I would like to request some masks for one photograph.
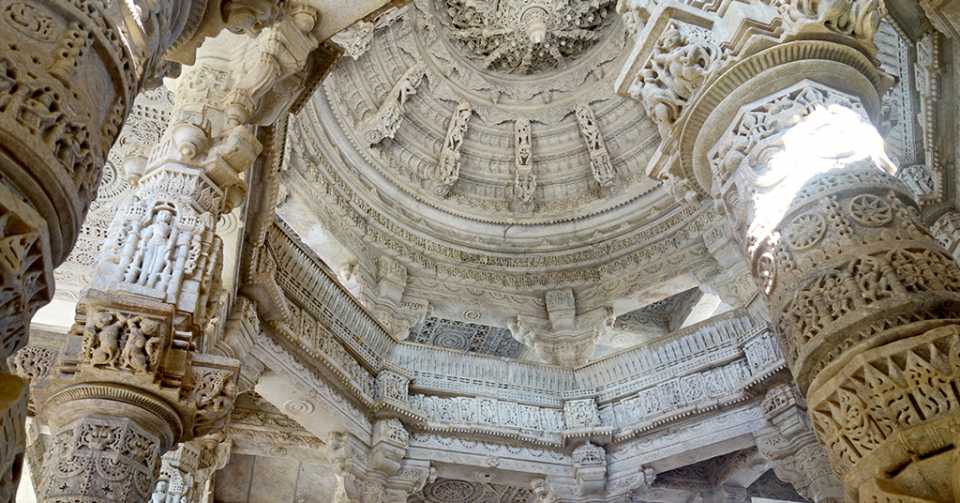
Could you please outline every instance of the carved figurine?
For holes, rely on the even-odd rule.
[[[97,312],[87,324],[84,335],[85,340],[84,347],[92,349],[88,356],[92,365],[115,365],[118,354],[121,331],[123,320],[115,317],[111,312]],[[96,347],[91,346],[96,342]]]
[[[165,479],[161,479],[157,481],[155,489],[151,496],[150,503],[168,503],[170,495],[168,493],[168,483]]]
[[[122,229],[123,243],[119,253],[119,257],[118,270],[124,272],[124,281],[130,284],[134,282],[138,271],[131,266],[136,254],[140,231],[139,227],[134,219],[129,219],[123,223],[123,231]]]
[[[134,260],[132,266],[138,266],[139,272],[135,283],[152,288],[156,286],[170,261],[175,241],[175,235],[171,221],[174,215],[173,211],[166,207],[161,207],[155,211],[152,222],[141,231],[138,246],[138,260]]]
[[[146,318],[138,318],[128,322],[129,334],[121,356],[124,367],[129,368],[137,372],[145,372],[157,364],[159,356],[159,345],[162,341],[160,337],[155,336],[159,326],[159,321]]]

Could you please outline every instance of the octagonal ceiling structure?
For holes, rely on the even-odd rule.
[[[303,211],[286,211],[288,222],[303,235],[319,224],[354,257],[332,265],[359,285],[359,296],[399,338],[428,316],[506,327],[544,360],[572,366],[585,361],[616,315],[689,288],[694,282],[676,278],[712,264],[700,234],[713,217],[697,204],[677,203],[666,185],[646,177],[645,168],[661,142],[658,131],[637,101],[615,95],[613,81],[625,58],[626,31],[611,1],[525,0],[478,2],[467,0],[420,0],[378,21],[352,59],[343,57],[288,127],[285,185]]]

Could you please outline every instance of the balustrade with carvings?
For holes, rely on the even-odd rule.
[[[708,70],[679,110],[670,107],[672,121],[661,155],[649,170],[655,177],[679,179],[695,193],[717,199],[769,308],[771,322],[785,343],[786,359],[809,408],[811,423],[841,479],[848,501],[951,501],[960,495],[954,451],[958,437],[960,364],[955,356],[959,347],[960,268],[921,222],[913,191],[892,174],[898,169],[885,155],[882,140],[872,121],[878,117],[880,96],[890,81],[876,66],[874,40],[880,17],[879,3],[867,0],[817,2],[786,1],[752,12],[726,11],[723,26],[715,23],[714,12],[670,2],[626,4],[644,24],[640,32],[657,40],[673,36],[668,26],[693,23],[689,31],[706,31],[704,38],[724,48],[725,60]],[[620,78],[621,93],[652,93],[643,70],[656,62],[660,43],[639,37],[633,58]],[[740,37],[736,26],[752,26],[752,34]]]

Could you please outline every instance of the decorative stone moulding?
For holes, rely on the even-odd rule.
[[[574,369],[522,362],[507,362],[499,358],[395,341],[370,317],[287,229],[278,226],[271,229],[267,248],[275,259],[275,276],[291,308],[288,320],[269,325],[268,333],[282,345],[270,350],[271,354],[285,346],[295,354],[309,355],[309,359],[297,360],[295,372],[309,372],[332,380],[331,386],[381,417],[397,417],[416,431],[429,431],[514,439],[524,443],[557,447],[588,442],[622,442],[660,425],[751,399],[751,391],[785,367],[779,344],[764,325],[739,310],[679,331],[660,344],[624,351]],[[569,292],[559,292],[550,299],[556,322],[562,325]]]

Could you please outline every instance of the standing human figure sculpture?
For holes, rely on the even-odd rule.
[[[175,243],[175,237],[171,221],[173,217],[173,211],[168,208],[159,208],[155,213],[152,222],[140,232],[140,258],[139,262],[140,268],[137,284],[151,288],[155,287],[171,258],[171,254]]]
[[[118,271],[124,274],[123,280],[128,283],[134,283],[138,272],[133,263],[137,252],[138,240],[140,232],[138,228],[136,220],[130,219],[123,223],[123,238],[118,265]]]

